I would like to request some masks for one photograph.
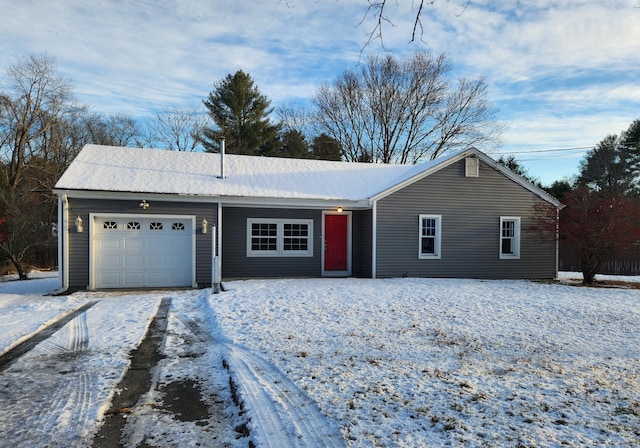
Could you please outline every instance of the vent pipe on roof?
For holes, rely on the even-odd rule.
[[[223,179],[225,178],[224,167],[225,146],[225,139],[223,136],[220,141],[220,174],[219,178]]]

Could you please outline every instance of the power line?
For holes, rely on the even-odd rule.
[[[513,154],[519,154],[538,153],[549,152],[572,151],[581,151],[593,149],[594,146],[581,146],[579,147],[560,148],[548,149],[535,150],[513,151],[507,151],[508,153]]]

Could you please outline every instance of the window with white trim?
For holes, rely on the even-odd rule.
[[[501,259],[520,259],[520,217],[500,217],[500,250],[499,254]]]
[[[418,253],[419,259],[441,259],[441,224],[442,220],[441,215],[419,215],[419,251]]]
[[[247,223],[247,256],[253,257],[260,256],[297,257],[308,257],[313,256],[313,220],[248,218]]]

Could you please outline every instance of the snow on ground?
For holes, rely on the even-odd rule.
[[[0,353],[57,316],[95,299],[100,301],[0,374],[0,446],[87,446],[100,425],[116,385],[128,366],[130,350],[138,345],[163,296],[172,298],[163,358],[155,371],[153,388],[129,414],[125,431],[130,446],[247,446],[248,439],[258,447],[307,446],[479,446],[637,446],[640,430],[640,290],[589,288],[531,282],[427,279],[328,279],[240,281],[225,283],[227,291],[213,296],[204,291],[81,292],[61,297],[42,296],[57,285],[51,278],[0,284]],[[194,391],[214,415],[193,420],[183,419],[167,410],[166,396]],[[233,405],[229,376],[242,407],[240,411]]]
[[[224,284],[229,291],[211,298],[221,331],[234,343],[266,358],[309,394],[325,414],[337,422],[349,446],[637,446],[640,435],[640,292],[636,290],[585,288],[520,281],[438,280],[396,279],[385,280],[321,279],[295,280],[241,281]]]
[[[86,301],[79,297],[68,296],[52,297],[46,295],[58,288],[57,272],[37,272],[30,274],[31,280],[17,281],[17,276],[5,276],[0,283],[0,355],[12,347],[59,315],[63,311],[75,308]]]

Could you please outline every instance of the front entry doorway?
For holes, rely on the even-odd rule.
[[[351,212],[334,213],[332,212],[324,212],[323,217],[323,238],[324,242],[323,261],[323,275],[330,276],[346,276],[351,275]]]

